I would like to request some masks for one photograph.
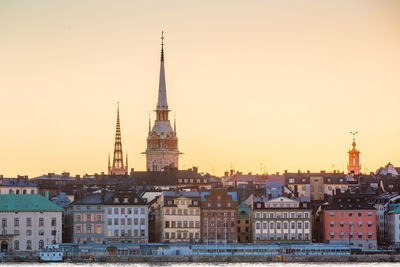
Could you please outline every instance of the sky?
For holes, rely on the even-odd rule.
[[[165,32],[165,61],[168,103],[172,111],[170,118],[176,116],[180,151],[184,153],[179,164],[182,170],[198,165],[200,171],[218,175],[231,168],[247,173],[345,169],[352,140],[351,131],[358,131],[357,147],[361,152],[362,171],[370,172],[390,162],[400,167],[400,1],[340,0],[335,1],[289,0],[204,0],[200,1],[72,0],[2,0],[0,6],[0,173],[7,177],[19,175],[37,176],[49,172],[78,174],[107,172],[108,155],[113,149],[117,101],[120,105],[123,151],[129,155],[129,168],[145,171],[145,152],[149,115],[154,121],[158,86],[161,30]]]

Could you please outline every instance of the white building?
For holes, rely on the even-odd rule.
[[[62,209],[55,204],[39,194],[13,194],[0,195],[0,215],[1,229],[0,242],[2,251],[12,251],[16,253],[21,252],[35,252],[54,242],[62,242]]]
[[[280,197],[272,199],[263,199],[255,198],[253,199],[252,216],[253,242],[259,242],[294,241],[306,241],[311,242],[312,238],[312,219],[311,214],[312,210],[308,202],[300,202],[296,200],[285,197]]]
[[[105,240],[113,242],[148,242],[148,205],[146,199],[142,198],[142,194],[138,194],[125,192],[125,193],[118,192],[112,196],[112,198],[105,202],[104,211],[105,209]]]

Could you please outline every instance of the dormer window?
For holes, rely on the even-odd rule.
[[[290,178],[289,181],[289,183],[294,183],[294,178]]]
[[[331,182],[331,178],[328,178],[327,181],[330,182]]]
[[[128,198],[124,198],[123,204],[124,203],[128,203]]]
[[[134,198],[134,203],[138,203],[138,198]]]
[[[114,198],[114,203],[119,203],[119,199],[118,198]]]

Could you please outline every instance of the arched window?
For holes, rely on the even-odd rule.
[[[20,190],[18,188],[16,191],[16,194],[20,194]]]
[[[20,241],[16,240],[14,242],[14,250],[19,250],[19,242]]]
[[[25,188],[23,191],[23,194],[27,194],[25,193],[27,192]]]
[[[14,194],[14,190],[10,189],[9,192],[9,194]]]
[[[41,240],[39,242],[39,249],[43,249],[44,247],[44,242],[45,241]]]
[[[27,240],[26,244],[26,248],[27,250],[31,250],[32,248],[32,241],[31,240]]]

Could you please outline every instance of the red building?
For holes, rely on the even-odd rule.
[[[363,250],[372,250],[377,248],[376,221],[376,211],[373,206],[373,205],[368,202],[369,197],[347,191],[346,193],[341,193],[337,191],[329,200],[329,204],[321,206],[320,216],[322,233],[322,241],[329,243],[344,243],[358,246]]]
[[[216,189],[212,189],[208,192],[201,192],[201,232],[202,242],[209,243],[237,243],[237,210],[238,204],[236,192],[228,192],[228,190],[223,188]]]

